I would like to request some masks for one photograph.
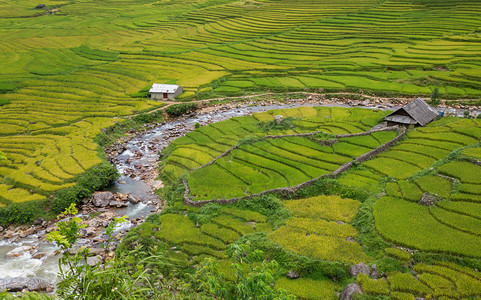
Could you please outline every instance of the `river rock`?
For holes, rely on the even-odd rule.
[[[120,208],[123,207],[127,207],[128,205],[128,203],[120,201],[118,201],[114,200],[116,201],[111,201],[109,204],[109,206],[114,207]]]
[[[151,185],[153,189],[159,189],[164,187],[163,182],[159,180],[154,180],[156,181],[153,181]]]
[[[19,232],[19,236],[22,238],[24,238],[35,233],[35,228],[29,228],[25,230]]]
[[[95,234],[95,232],[94,228],[90,227],[86,227],[88,228],[81,228],[79,231],[79,232],[82,237],[86,237],[91,236]]]
[[[281,115],[276,115],[274,118],[276,122],[277,125],[280,125],[281,124],[283,120],[283,116]]]
[[[379,275],[378,270],[376,264],[372,264],[371,269],[371,278],[376,279],[378,279]]]
[[[369,275],[370,274],[370,270],[368,266],[367,265],[363,263],[361,263],[351,266],[349,271],[352,277],[356,277],[357,275],[361,273]]]
[[[91,266],[95,266],[101,263],[102,261],[102,257],[99,255],[95,255],[97,256],[89,257],[86,259],[86,263]]]
[[[46,8],[46,5],[44,4],[39,4],[35,6],[35,9],[42,9]]]
[[[290,270],[287,275],[288,278],[293,279],[299,278],[300,276],[296,271]]]
[[[114,195],[110,192],[97,192],[99,193],[95,193],[92,201],[93,205],[97,207],[104,207],[108,206],[111,201],[114,201]]]
[[[39,253],[36,253],[31,257],[35,259],[40,259],[47,256],[49,254],[45,252],[37,252]]]
[[[139,203],[140,201],[141,203],[141,198],[136,195],[132,194],[129,194],[127,197],[127,199],[130,203],[135,204]]]
[[[53,287],[49,282],[44,279],[37,277],[14,277],[8,278],[0,279],[0,290],[3,291],[13,292],[17,292],[25,290],[32,291],[44,291],[51,290]]]
[[[21,256],[27,253],[31,253],[29,252],[35,249],[33,246],[21,246],[16,248],[15,248],[10,251],[6,254],[6,258],[10,259],[13,258]],[[2,290],[1,288],[0,290]]]
[[[107,220],[111,220],[114,219],[115,215],[113,212],[105,212],[101,214],[100,214],[99,218]]]
[[[44,220],[44,219],[40,217],[41,218],[38,218],[35,220],[33,222],[34,225],[41,225]]]
[[[356,294],[362,294],[362,290],[361,290],[360,286],[354,283],[351,283],[347,285],[342,292],[340,298],[340,300],[351,300],[353,295]]]

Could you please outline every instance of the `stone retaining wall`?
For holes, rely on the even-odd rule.
[[[347,134],[336,135],[336,139],[321,141],[320,144],[324,145],[331,146],[335,143],[341,138],[345,138],[352,137],[369,135],[375,132],[390,131],[398,130],[398,126],[392,126],[373,130],[371,130],[359,133]],[[259,139],[255,142],[270,139],[277,139],[289,137],[305,137],[312,136],[319,133],[326,133],[321,131],[314,131],[316,132],[302,133],[298,134],[276,135],[269,135]],[[242,145],[234,145],[223,153],[218,156],[208,163],[204,165],[198,167],[191,170],[191,172],[205,167],[211,165],[221,158],[227,155],[232,151],[240,147]]]
[[[240,197],[227,199],[200,200],[196,201],[192,200],[193,196],[189,197],[190,191],[187,180],[183,179],[183,183],[185,187],[184,202],[187,205],[199,207],[211,202],[222,204],[227,204],[234,203],[241,200],[255,197],[270,193],[274,193],[291,194],[304,187],[309,186],[317,180],[329,177],[335,177],[351,168],[354,164],[354,162],[361,163],[370,159],[380,153],[387,150],[405,136],[407,130],[403,127],[394,126],[376,130],[350,135],[351,136],[367,135],[373,132],[382,131],[390,131],[397,130],[398,132],[397,136],[391,140],[373,150],[358,157],[353,161],[344,164],[329,174],[325,174],[305,182],[293,187],[288,187],[272,189],[258,193]],[[228,155],[225,153],[221,155]],[[345,138],[348,135],[344,135]],[[208,164],[214,163],[212,162]]]

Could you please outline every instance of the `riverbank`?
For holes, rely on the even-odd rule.
[[[132,131],[104,150],[109,160],[123,176],[113,183],[106,192],[96,193],[90,198],[86,200],[80,210],[80,216],[86,226],[81,242],[74,247],[88,246],[94,255],[89,263],[101,263],[103,259],[113,256],[116,243],[108,245],[106,252],[100,245],[107,239],[103,235],[104,228],[114,217],[125,215],[129,216],[129,222],[116,229],[118,240],[132,228],[142,223],[146,215],[162,211],[162,200],[155,194],[155,190],[163,187],[163,182],[157,179],[158,175],[159,152],[175,139],[195,129],[196,123],[202,126],[233,117],[242,116],[271,109],[288,108],[302,106],[320,106],[364,107],[374,109],[393,110],[405,102],[393,103],[379,99],[365,100],[340,99],[336,98],[326,99],[311,96],[301,99],[264,99],[260,101],[249,99],[233,102],[210,104],[206,102],[200,106],[198,111],[189,113],[178,118],[169,119],[165,122],[146,125],[142,131]],[[55,284],[58,258],[55,253],[58,249],[44,241],[45,234],[53,230],[56,220],[47,221],[39,219],[29,226],[9,227],[0,232],[0,274],[5,278],[39,276]],[[445,114],[463,115],[463,111],[455,110]]]

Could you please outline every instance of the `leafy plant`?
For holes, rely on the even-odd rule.
[[[191,111],[195,111],[197,108],[197,104],[195,103],[183,103],[179,104],[175,104],[167,107],[165,110],[168,115],[173,117],[177,117]]]
[[[432,91],[431,97],[431,101],[430,103],[434,106],[438,106],[440,104],[440,100],[441,94],[439,91],[439,88],[435,87]]]
[[[290,129],[294,127],[293,123],[296,119],[292,117],[287,117],[282,119],[282,120],[279,125],[276,120],[274,120],[267,122],[259,122],[257,127],[266,132],[273,131],[279,131],[286,130]]]

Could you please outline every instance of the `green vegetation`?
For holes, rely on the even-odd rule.
[[[265,111],[264,112],[245,117],[235,118],[215,124],[198,128],[173,142],[173,149],[169,156],[163,160],[163,173],[166,178],[174,179],[186,173],[190,191],[195,200],[227,199],[259,193],[271,189],[294,186],[330,173],[345,163],[387,142],[396,136],[396,132],[376,132],[371,134],[349,138],[342,138],[331,146],[319,144],[319,132],[325,132],[322,137],[329,137],[339,134],[359,133],[367,130],[371,127],[363,124],[373,122],[378,123],[386,112],[370,110],[312,107]],[[280,114],[287,116],[279,126],[275,125],[274,116]],[[291,126],[290,118],[298,118],[303,115],[307,117],[293,122],[296,126]],[[304,133],[315,136],[311,140],[310,136],[284,136]],[[228,150],[228,154],[213,161],[215,157]],[[285,121],[290,126],[283,126]]]
[[[467,98],[459,104],[474,104],[481,94],[479,59],[481,49],[479,35],[481,5],[475,1],[392,0],[328,1],[295,0],[229,1],[172,0],[166,1],[45,1],[48,9],[59,8],[52,14],[33,8],[30,0],[6,1],[0,3],[0,59],[3,68],[0,77],[0,151],[7,157],[0,162],[0,223],[27,222],[50,208],[58,213],[116,176],[113,171],[103,166],[96,141],[104,147],[127,130],[144,122],[160,120],[162,113],[144,114],[165,104],[146,99],[146,89],[152,82],[176,82],[185,88],[181,101],[259,93],[301,91],[347,92],[397,96],[431,96],[434,105],[441,99]],[[185,207],[180,176],[184,174],[195,200],[224,199],[249,195],[275,188],[292,187],[326,174],[395,137],[393,131],[343,139],[330,146],[325,145],[334,135],[363,132],[378,124],[386,112],[359,109],[305,107],[288,110],[275,110],[200,127],[171,144],[161,165],[166,187],[161,193],[168,205],[162,214],[150,216],[147,222],[131,231],[110,268],[99,270],[79,264],[67,277],[63,294],[104,299],[171,297],[174,290],[181,297],[229,298],[290,297],[274,287],[284,287],[300,297],[312,298],[315,290],[332,296],[335,289],[345,286],[349,263],[376,262],[389,277],[375,280],[362,275],[357,279],[369,296],[401,299],[481,296],[479,274],[460,265],[479,266],[481,184],[478,149],[481,130],[479,119],[444,118],[424,128],[412,129],[395,147],[335,178],[322,178],[293,193],[260,196],[223,206]],[[398,245],[418,250],[412,258],[418,280],[407,273],[406,255],[395,250]],[[228,279],[220,276],[206,256],[222,260],[224,270],[234,263]],[[176,116],[196,108],[193,103],[170,105],[166,114]],[[315,133],[312,137],[264,138],[268,135]],[[284,279],[288,269],[300,272],[299,282]],[[280,127],[271,126],[279,113],[289,121]],[[204,166],[235,145],[240,146],[211,165]],[[430,206],[419,204],[424,195],[432,195],[435,200]],[[253,251],[238,246],[249,241]],[[246,267],[238,250],[246,251]],[[459,265],[436,261],[456,261]]]
[[[190,111],[193,111],[197,109],[197,104],[195,103],[184,103],[180,104],[175,104],[167,107],[166,109],[166,113],[171,116],[174,117],[176,117],[184,114]]]
[[[432,265],[418,264],[414,266],[414,270],[419,274],[416,278],[412,274],[396,272],[388,275],[387,280],[390,284],[391,291],[384,294],[396,299],[413,299],[414,297],[437,298],[463,299],[472,297],[475,298],[481,296],[481,278],[479,273],[468,268],[450,263],[439,262],[435,262]],[[380,291],[387,292],[380,287],[381,283],[369,279],[365,276],[362,276],[361,282],[364,292],[373,295],[381,294]],[[366,286],[369,291],[363,288]]]
[[[262,251],[266,259],[278,261],[279,267],[275,285],[303,298],[316,299],[316,291],[322,290],[329,296],[338,291],[348,283],[348,266],[361,262],[377,265],[378,271],[387,273],[387,278],[374,279],[366,275],[358,275],[356,280],[364,290],[366,299],[387,297],[401,299],[448,297],[457,298],[481,295],[477,287],[480,275],[470,269],[481,266],[480,257],[481,199],[474,152],[469,149],[479,149],[479,140],[474,137],[481,124],[468,120],[449,118],[434,122],[427,127],[410,129],[405,137],[388,150],[363,163],[353,163],[353,167],[335,178],[316,179],[309,185],[287,193],[267,194],[222,205],[211,202],[199,208],[185,206],[182,179],[187,179],[192,195],[198,196],[195,189],[209,190],[204,199],[217,195],[221,199],[263,191],[276,181],[278,185],[287,178],[301,182],[314,177],[312,166],[334,165],[331,170],[392,139],[396,134],[392,132],[378,132],[360,136],[341,138],[331,146],[322,145],[334,135],[365,131],[368,127],[358,120],[364,117],[380,120],[377,112],[365,112],[354,109],[308,107],[270,111],[200,127],[171,144],[161,165],[167,185],[161,193],[169,204],[162,214],[150,216],[146,223],[130,232],[125,243],[149,246],[161,244],[183,258],[181,265],[188,266],[203,261],[206,256],[218,261],[223,274],[231,281],[235,280],[234,272],[229,268],[231,250],[245,244]],[[259,122],[271,122],[276,114],[294,118],[294,127],[264,130],[258,127]],[[439,279],[438,268],[456,273],[466,284],[456,283],[450,276]],[[315,138],[284,136],[299,133],[317,133]],[[288,271],[296,271],[301,278],[293,280],[285,277]],[[215,158],[231,148],[231,152],[213,162]],[[276,138],[265,139],[266,135],[281,135]],[[413,268],[420,276],[415,278],[411,272]]]

